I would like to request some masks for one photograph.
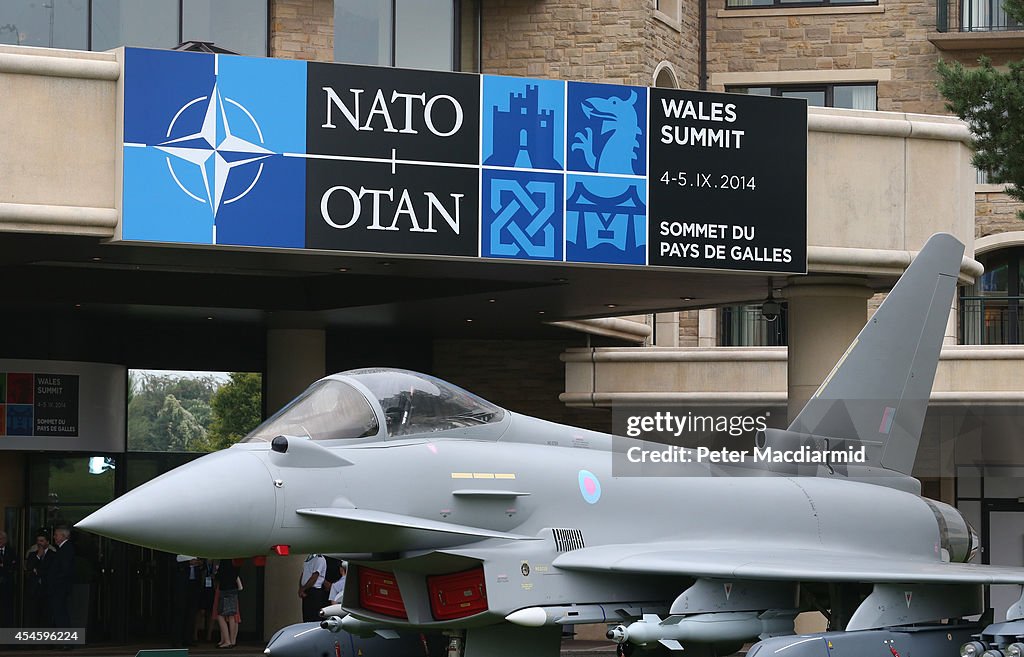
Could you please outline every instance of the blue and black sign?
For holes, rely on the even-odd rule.
[[[305,235],[307,248],[391,253],[478,256],[479,231],[479,76],[396,70],[381,76],[381,68],[312,63],[307,65],[306,184]]]
[[[651,119],[649,264],[760,271],[806,271],[806,106],[803,100],[659,89],[651,89]]]
[[[731,136],[727,162],[720,164],[695,142],[721,138],[687,132],[685,106],[671,120],[662,114],[665,91],[638,87],[250,58],[208,54],[126,49],[124,69],[124,190],[121,237],[125,240],[628,265],[659,265],[790,272],[805,271],[806,207],[804,178],[806,130],[804,108],[760,98],[728,96],[742,137]],[[789,138],[793,153],[803,147],[787,184],[763,178],[766,189],[741,200],[756,205],[771,197],[780,203],[759,206],[757,223],[731,194],[705,195],[703,187],[688,188],[690,179],[727,172],[727,187],[735,176],[749,175],[760,191],[759,174],[736,163],[759,157],[780,138]],[[686,235],[661,235],[661,222],[727,224],[743,236],[753,226],[756,246],[780,244],[790,259],[706,258],[719,239],[706,228],[686,228]],[[675,121],[686,144],[663,141]],[[745,109],[766,102],[773,107],[761,119]],[[676,207],[678,197],[705,208]]]

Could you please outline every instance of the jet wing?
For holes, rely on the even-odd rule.
[[[1024,584],[1024,568],[918,560],[889,555],[868,555],[817,549],[785,547],[756,549],[742,546],[724,547],[673,542],[669,543],[622,544],[583,548],[562,554],[553,561],[553,566],[566,570],[613,573],[625,573],[731,579],[845,582],[947,584]]]
[[[540,540],[535,536],[527,536],[482,528],[425,519],[418,517],[366,509],[346,508],[306,508],[295,511],[299,515],[314,518],[320,518],[333,523],[348,534],[359,536],[364,545],[372,547],[369,551],[382,552],[445,547],[488,539],[521,540]]]

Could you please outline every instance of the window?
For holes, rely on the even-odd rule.
[[[262,420],[262,377],[259,373],[150,370],[131,369],[128,374],[127,435],[129,452],[175,453],[210,452],[230,446],[254,429]]]
[[[654,74],[654,86],[660,88],[668,88],[675,89],[680,87],[673,67],[668,61],[662,61],[656,68]]]
[[[670,21],[677,24],[681,19],[681,4],[680,0],[656,0],[655,3],[657,11]]]
[[[1008,14],[999,0],[963,0],[960,7],[960,21],[959,30],[964,32],[983,31],[1020,30],[1022,26],[1012,17]]]
[[[1007,249],[979,258],[985,266],[985,272],[975,284],[961,289],[960,309],[961,323],[961,343],[966,344],[1021,344],[1024,338],[1022,299],[1024,301],[1024,249]]]
[[[89,49],[103,51],[122,46],[165,48],[172,48],[181,42],[178,37],[179,8],[177,0],[152,0],[146,3],[141,3],[130,0],[92,0],[91,41]]]
[[[876,84],[853,83],[855,84],[829,84],[811,85],[727,87],[728,92],[806,99],[808,106],[877,110],[877,95]]]
[[[178,42],[193,41],[213,42],[218,46],[240,54],[259,56],[266,56],[268,52],[267,41],[268,35],[267,0],[182,0],[182,32]]]
[[[15,45],[36,46],[75,49],[82,50],[88,49],[88,0],[28,0],[10,1],[0,4],[0,43]]]
[[[475,71],[479,69],[479,8],[476,0],[369,0],[358,3],[336,0],[334,4],[334,39],[335,61],[356,64],[364,64],[450,71],[454,70]]]
[[[1024,262],[1024,249],[1014,248],[978,256],[986,271],[974,285],[962,287],[959,306],[960,322],[960,344],[982,344],[999,345],[1024,343]]]
[[[877,0],[727,0],[726,8],[774,7],[813,6],[834,6],[851,5],[878,4]]]
[[[102,51],[122,46],[171,48],[185,41],[206,41],[241,54],[263,56],[267,55],[268,0],[98,0],[5,0],[0,6],[0,43]]]
[[[746,304],[722,307],[719,311],[720,323],[719,346],[787,346],[788,313],[786,304],[782,302],[778,317],[771,321],[764,318],[761,304]]]

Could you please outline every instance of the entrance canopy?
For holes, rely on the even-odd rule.
[[[19,329],[3,332],[15,353],[51,355],[53,342],[108,340],[133,319],[143,328],[212,321],[222,346],[238,342],[237,326],[263,328],[296,313],[315,326],[387,333],[415,330],[425,337],[537,337],[563,334],[549,323],[761,300],[808,267],[818,275],[858,276],[857,283],[883,290],[903,271],[914,249],[940,227],[969,240],[973,232],[966,128],[952,118],[802,108],[782,100],[624,86],[241,58],[213,54],[134,50],[88,53],[0,45],[0,78],[13,101],[0,107],[0,178],[6,182],[0,205],[0,266],[5,275],[5,300]],[[85,338],[73,318],[96,319]],[[46,336],[40,326],[54,326],[61,335]],[[966,262],[968,280],[978,268]]]

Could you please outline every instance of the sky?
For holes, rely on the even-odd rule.
[[[178,378],[199,378],[210,377],[216,380],[220,386],[229,381],[229,372],[208,371],[164,370],[132,369],[130,372],[144,376],[168,376]]]

